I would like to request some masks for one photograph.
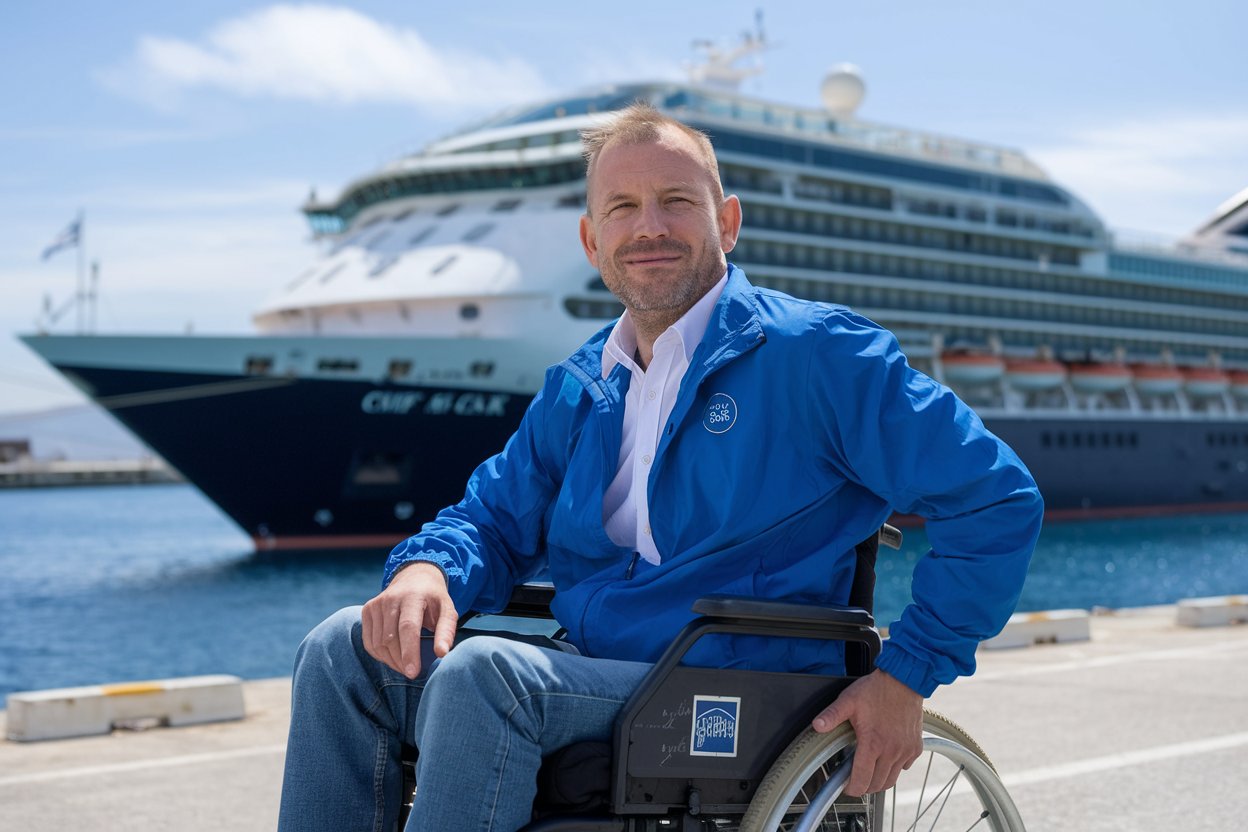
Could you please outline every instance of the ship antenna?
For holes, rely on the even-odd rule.
[[[730,91],[736,91],[744,79],[760,74],[763,70],[761,60],[756,60],[749,66],[736,67],[737,62],[752,55],[758,55],[773,46],[766,41],[763,25],[763,14],[760,8],[755,14],[755,30],[742,32],[738,43],[733,47],[725,49],[712,41],[704,39],[694,40],[692,46],[703,53],[703,62],[686,64],[691,83]]]

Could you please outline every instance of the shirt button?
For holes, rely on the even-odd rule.
[[[648,464],[647,465],[651,463],[651,456],[647,454],[643,456],[642,460],[644,464]]]
[[[650,537],[652,533],[651,531],[651,527],[647,526],[645,530],[645,534]]]
[[[653,400],[656,396],[656,392],[652,389],[648,392],[648,399]]]

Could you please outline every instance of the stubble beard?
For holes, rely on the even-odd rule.
[[[668,240],[659,243],[637,242],[623,246],[604,262],[600,270],[605,284],[633,316],[647,319],[658,325],[669,326],[685,314],[722,276],[724,267],[721,251],[709,243],[705,244],[687,269],[674,278],[645,280],[632,277],[624,259],[642,254],[679,254],[687,258],[692,252],[690,245],[674,240]]]

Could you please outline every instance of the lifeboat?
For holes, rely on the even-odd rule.
[[[1230,379],[1230,390],[1233,396],[1239,399],[1248,399],[1248,371],[1232,371],[1229,373]]]
[[[941,362],[946,383],[953,384],[974,385],[995,382],[1001,379],[1005,371],[1005,363],[1000,357],[990,354],[959,352],[950,352],[941,354]]]
[[[1007,360],[1005,370],[1006,381],[1014,388],[1023,391],[1040,391],[1049,390],[1059,387],[1068,375],[1065,364],[1051,360],[1030,359],[1028,360]]]
[[[1230,375],[1224,371],[1212,368],[1187,368],[1183,370],[1185,391],[1188,395],[1199,398],[1216,397],[1228,392],[1230,388]]]
[[[1137,391],[1144,395],[1167,395],[1176,393],[1184,384],[1184,374],[1175,367],[1159,365],[1136,365],[1132,367],[1134,385]]]
[[[1133,374],[1130,368],[1123,364],[1115,363],[1094,363],[1073,364],[1068,367],[1069,377],[1073,389],[1082,393],[1109,393],[1122,391],[1129,386],[1133,378]]]

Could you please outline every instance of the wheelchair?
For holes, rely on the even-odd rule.
[[[923,713],[924,752],[890,791],[851,799],[842,794],[852,766],[855,737],[847,724],[823,735],[809,727],[815,715],[856,678],[871,671],[882,643],[867,609],[762,600],[753,597],[707,596],[694,603],[695,618],[675,638],[622,709],[610,743],[580,743],[558,751],[543,762],[533,820],[522,832],[871,832],[888,829],[1024,831],[1023,820],[986,754],[957,724],[932,711]],[[844,641],[847,675],[838,676],[691,667],[680,662],[696,641],[714,633]],[[519,587],[497,620],[549,620],[553,587],[530,583]],[[874,590],[874,551],[880,539],[872,539],[868,553],[859,548],[859,572],[869,554],[869,587],[857,587],[857,595]],[[415,784],[411,765],[406,768],[403,824]],[[460,623],[478,629],[485,617],[468,612]],[[900,534],[886,526],[880,537],[891,546]],[[546,635],[517,635],[518,639],[541,643]],[[494,625],[483,631],[503,635]]]

